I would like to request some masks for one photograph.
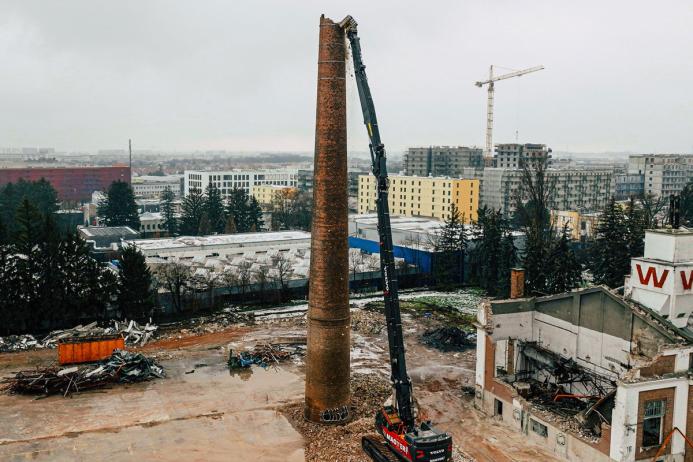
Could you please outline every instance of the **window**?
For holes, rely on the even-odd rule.
[[[545,437],[549,436],[548,435],[548,431],[547,426],[533,419],[530,419],[531,427],[532,431],[540,436]]]
[[[653,401],[647,401],[645,404],[645,409],[643,419],[643,432],[642,447],[651,447],[660,445],[662,441],[662,435],[664,415],[666,404],[666,400],[657,400]]]

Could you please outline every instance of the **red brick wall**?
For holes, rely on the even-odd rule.
[[[638,411],[638,422],[636,438],[636,451],[635,456],[636,460],[647,459],[651,459],[657,454],[658,446],[642,452],[643,422],[646,401],[655,400],[666,400],[664,420],[662,431],[662,440],[664,440],[672,428],[673,409],[675,394],[675,387],[640,392],[639,396]],[[672,451],[669,444],[662,454],[668,454]]]
[[[121,181],[130,183],[130,168],[125,166],[109,167],[35,168],[20,168],[0,169],[0,185],[15,183],[21,179],[28,181],[37,181],[44,177],[56,189],[59,199],[69,201],[86,201],[90,199],[92,192],[97,190],[106,191],[113,181]]]
[[[656,359],[651,365],[640,368],[640,376],[645,377],[660,376],[669,373],[673,373],[675,370],[675,355],[670,355],[666,356],[662,356]]]

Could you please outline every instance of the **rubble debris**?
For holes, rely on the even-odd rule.
[[[445,352],[454,351],[463,351],[476,346],[476,334],[472,333],[468,333],[456,327],[441,327],[424,332],[421,337],[422,342],[429,346]]]
[[[131,383],[151,380],[165,377],[165,372],[162,366],[155,361],[139,353],[135,353],[116,349],[110,357],[97,363],[85,366],[63,368],[55,367],[17,372],[13,377],[3,379],[0,383],[2,390],[11,394],[26,394],[47,395],[60,394],[67,396],[73,393],[99,388],[116,383]]]
[[[274,344],[266,343],[256,345],[251,351],[244,351],[236,353],[230,349],[228,363],[230,369],[240,369],[247,368],[255,364],[265,368],[278,364],[298,355],[303,356],[305,353],[305,340],[301,343],[287,344]]]
[[[46,348],[54,349],[62,338],[76,338],[98,337],[107,335],[122,334],[125,340],[126,345],[133,346],[140,346],[145,344],[153,338],[158,326],[148,322],[143,326],[133,320],[124,322],[113,320],[110,327],[99,327],[96,322],[85,325],[79,325],[69,329],[52,331],[39,342],[33,335],[13,335],[5,337],[0,337],[0,353]]]
[[[364,334],[380,334],[385,328],[385,320],[383,315],[374,311],[360,310],[354,310],[351,314],[351,322],[352,330]]]

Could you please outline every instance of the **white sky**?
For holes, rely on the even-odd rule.
[[[392,151],[415,145],[444,144],[484,144],[486,92],[472,84],[487,75],[490,63],[516,69],[543,64],[546,70],[497,84],[495,142],[513,142],[518,129],[520,142],[545,142],[556,150],[588,151],[693,152],[693,1],[683,0],[660,2],[629,0],[563,2],[549,1],[405,1],[401,0],[293,1],[60,0],[0,0],[0,146],[52,146],[64,150],[126,147],[129,136],[139,149],[199,149],[313,151],[319,14],[338,20],[348,13],[356,17],[385,145]],[[352,88],[349,94],[350,150],[367,150],[356,93]]]

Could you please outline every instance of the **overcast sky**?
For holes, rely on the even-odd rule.
[[[0,147],[52,146],[63,151],[126,147],[128,137],[141,149],[223,149],[237,151],[312,151],[314,137],[318,25],[320,13],[339,21],[347,13],[356,17],[385,146],[396,151],[417,144],[483,145],[487,91],[472,84],[487,75],[490,64],[516,69],[543,64],[546,70],[496,84],[495,142],[521,142],[543,142],[560,151],[693,152],[693,4],[690,0],[650,1],[402,1],[367,0],[351,1],[190,1],[0,0]],[[353,83],[348,96],[350,150],[368,149]]]

